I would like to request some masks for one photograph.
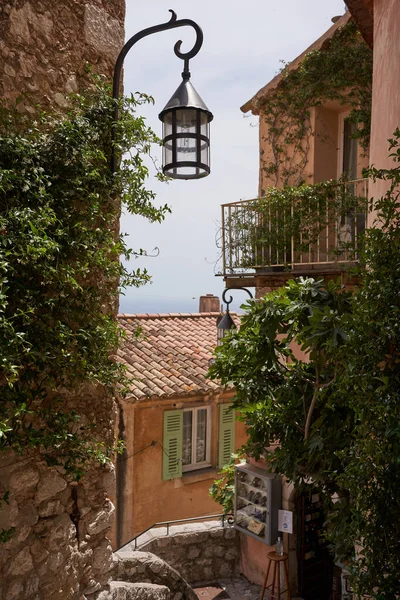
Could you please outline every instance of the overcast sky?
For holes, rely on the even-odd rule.
[[[190,61],[191,82],[214,115],[211,125],[211,174],[202,180],[178,181],[161,184],[154,179],[155,169],[151,169],[148,185],[157,192],[157,203],[170,205],[172,212],[162,224],[150,224],[140,217],[123,214],[120,230],[129,234],[128,244],[135,249],[142,248],[151,253],[155,246],[161,251],[157,258],[138,259],[130,262],[131,268],[146,267],[152,276],[152,283],[138,289],[128,289],[120,302],[120,312],[131,313],[176,312],[198,312],[198,298],[210,292],[220,297],[224,288],[223,279],[215,276],[219,252],[215,242],[220,220],[220,204],[256,197],[258,187],[258,120],[255,116],[245,117],[239,108],[279,71],[282,60],[291,61],[331,26],[331,18],[344,12],[344,0],[251,0],[246,4],[237,0],[127,0],[126,39],[142,29],[170,20],[169,8],[174,9],[179,19],[188,18],[197,22],[203,30],[204,42],[199,54]],[[181,51],[185,52],[193,46],[194,34],[191,28],[183,27],[170,31],[158,33],[142,40],[131,50],[125,61],[125,93],[142,91],[155,97],[155,105],[142,110],[149,125],[161,136],[161,125],[157,116],[180,83],[183,63],[174,54],[173,47],[178,38],[183,40]],[[238,291],[235,295],[236,307],[248,297]],[[155,154],[161,161],[161,149],[155,147]]]

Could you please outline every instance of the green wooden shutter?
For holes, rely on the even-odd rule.
[[[182,456],[183,434],[183,410],[170,410],[164,412],[163,443],[163,480],[168,480],[182,476]]]
[[[235,450],[235,411],[231,410],[232,404],[221,404],[219,407],[219,439],[218,462],[219,469],[229,462],[231,455]]]

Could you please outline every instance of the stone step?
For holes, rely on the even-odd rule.
[[[111,578],[114,582],[118,581],[134,583],[151,583],[167,587],[171,593],[171,600],[197,600],[196,596],[190,585],[183,579],[178,571],[174,569],[166,562],[152,553],[137,551],[135,552],[120,552],[114,553],[114,563]]]
[[[120,581],[112,581],[110,584],[110,598],[113,600],[170,600],[171,596],[169,588],[162,585],[147,583],[132,583]]]

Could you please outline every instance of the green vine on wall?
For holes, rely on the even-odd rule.
[[[272,156],[262,158],[264,172],[270,185],[298,185],[305,181],[305,172],[313,132],[310,116],[310,108],[322,105],[328,101],[337,101],[342,105],[350,109],[349,119],[357,125],[357,136],[364,151],[369,147],[372,82],[372,52],[363,39],[354,22],[350,21],[337,30],[331,39],[326,41],[321,48],[307,54],[299,67],[291,71],[287,64],[282,71],[282,79],[276,89],[270,92],[259,101],[260,118],[267,124],[268,131],[266,140],[271,148]]]
[[[82,394],[89,406],[92,399],[85,386],[90,385],[97,391],[96,403],[103,396],[104,406],[111,406],[116,386],[124,386],[124,369],[110,357],[119,343],[121,334],[115,318],[118,286],[141,285],[150,279],[148,273],[139,269],[128,272],[118,258],[134,256],[119,233],[120,198],[130,213],[143,216],[154,222],[160,222],[169,208],[153,206],[154,193],[144,187],[148,173],[143,158],[158,139],[136,112],[137,106],[153,100],[143,95],[120,100],[121,115],[117,130],[117,152],[123,157],[120,168],[114,176],[109,169],[112,102],[109,88],[98,80],[89,92],[71,97],[71,107],[67,115],[39,114],[25,118],[13,110],[2,108],[0,123],[0,446],[2,452],[11,449],[18,453],[38,451],[48,463],[61,465],[78,479],[89,461],[105,462],[114,451],[111,431],[107,439],[96,431],[97,423],[83,421],[81,411],[68,408],[70,399]]]

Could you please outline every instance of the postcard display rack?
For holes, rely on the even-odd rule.
[[[235,466],[235,482],[234,525],[236,529],[269,545],[275,544],[278,534],[278,511],[281,507],[281,479],[278,475],[272,474],[253,465],[246,464]]]

